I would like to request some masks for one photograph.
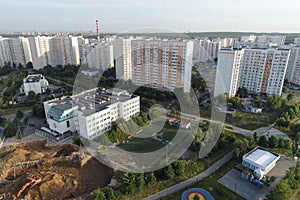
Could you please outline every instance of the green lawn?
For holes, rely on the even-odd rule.
[[[213,197],[217,200],[243,200],[243,198],[233,192],[218,182],[218,180],[226,174],[235,167],[238,163],[238,161],[232,160],[230,162],[226,164],[217,171],[217,172],[206,179],[196,184],[192,185],[188,188],[180,191],[174,194],[167,197],[163,198],[163,200],[180,200],[182,195],[185,190],[192,188],[202,188],[210,192]]]

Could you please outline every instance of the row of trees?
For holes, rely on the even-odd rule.
[[[160,180],[165,180],[173,178],[176,176],[179,176],[184,174],[186,169],[186,161],[184,160],[178,160],[176,161],[170,165],[157,171],[145,174],[141,173],[140,174],[132,173],[124,173],[119,177],[121,184],[120,192],[123,194],[133,194],[139,190],[145,185],[150,185],[155,183]]]
[[[297,104],[290,106],[289,110],[286,112],[285,112],[277,119],[276,124],[279,126],[288,128],[292,123],[292,121],[298,117],[299,117],[300,109],[300,103],[297,103]]]
[[[266,199],[269,200],[289,200],[294,193],[300,186],[300,163],[298,163],[298,164],[290,169],[286,174],[285,178],[278,184],[267,194]]]
[[[107,188],[103,190],[102,190],[99,188],[95,190],[94,190],[93,194],[94,196],[94,200],[116,200],[117,198],[115,193],[113,189],[109,187]]]
[[[136,117],[132,117],[131,120],[125,121],[125,120],[120,118],[116,120],[116,121],[112,123],[112,129],[109,131],[105,133],[106,137],[113,143],[118,143],[124,140],[130,136],[130,134],[135,133],[137,130],[139,125],[140,126],[142,127],[149,123],[148,120],[148,118],[143,114]]]

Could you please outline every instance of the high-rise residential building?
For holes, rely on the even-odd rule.
[[[289,58],[288,68],[286,76],[286,80],[290,83],[300,86],[300,47],[293,47],[291,51],[290,60]]]
[[[101,42],[98,44],[85,45],[86,55],[86,56],[83,62],[87,64],[90,68],[94,68],[103,70],[103,71],[114,66],[113,46],[111,44],[103,43],[105,42]]]
[[[136,116],[140,114],[140,98],[141,97],[129,94],[126,90],[117,89],[111,90],[104,90],[100,88],[95,88],[70,97],[65,97],[58,99],[48,101],[44,103],[46,119],[50,129],[55,133],[62,134],[69,132],[78,132],[79,135],[87,139],[93,139],[103,134],[112,128],[112,122],[116,121],[116,119],[121,118],[127,121],[133,116]]]
[[[238,87],[247,89],[251,93],[263,95],[276,95],[281,96],[289,59],[290,55],[290,51],[286,50],[270,49],[244,49],[236,51],[223,52],[219,54],[219,60],[217,68],[219,72],[216,77],[215,94],[216,95],[220,94],[220,87],[222,82],[224,84],[223,88],[222,93],[228,93],[231,97],[235,95]],[[238,81],[235,81],[237,78],[235,71],[238,70],[239,65],[239,76]]]
[[[30,62],[32,62],[32,55],[29,43],[29,39],[27,38],[22,37],[21,40],[22,38],[22,43],[24,52],[25,60],[26,64]]]
[[[21,38],[1,38],[0,41],[0,57],[1,65],[2,67],[5,63],[9,63],[12,65],[18,66],[20,64],[24,66],[26,66],[26,64],[24,52]]]
[[[278,47],[284,45],[285,43],[286,36],[276,35],[262,35],[258,36],[254,35],[250,35],[248,36],[243,36],[241,37],[241,41],[236,43],[235,48],[241,48],[245,47],[256,48],[261,48],[261,49],[265,48],[274,47]]]
[[[214,94],[215,98],[221,94],[227,93],[230,97],[231,97],[235,96],[238,89],[238,85],[240,73],[241,62],[243,54],[243,51],[235,50],[236,51],[230,50],[220,50],[218,56],[218,60],[215,85]]]
[[[193,57],[193,41],[161,40],[152,40],[140,39],[132,41],[131,48],[132,80],[133,84],[140,86],[148,86],[153,88],[168,89],[173,91],[177,88],[183,88],[184,92],[190,92],[191,80],[192,65]]]
[[[295,38],[294,42],[295,46],[300,47],[300,38]]]
[[[64,66],[69,64],[74,65],[79,65],[80,63],[80,57],[78,39],[77,37],[69,36],[66,36],[62,37],[54,37],[49,40],[49,49],[50,59],[49,63],[51,66],[55,66],[60,65]]]
[[[114,55],[116,62],[116,78],[122,80],[131,80],[132,78],[131,56],[131,44],[132,38],[116,38],[114,41],[113,46],[115,55]]]
[[[40,69],[44,67],[49,64],[51,59],[50,60],[49,45],[49,40],[53,37],[40,36],[36,36],[38,37],[32,37],[28,38],[29,40],[29,44],[31,52],[32,58],[32,62],[34,70],[35,69]]]
[[[276,95],[281,96],[283,86],[288,64],[288,62],[290,55],[290,51],[285,50],[269,49],[264,50],[260,49],[245,49],[243,58],[241,71],[240,82],[239,87],[246,88],[249,92],[258,94],[269,95]]]

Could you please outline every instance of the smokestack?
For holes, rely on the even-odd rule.
[[[96,26],[97,36],[97,40],[100,41],[100,35],[99,24],[99,20],[96,20]]]

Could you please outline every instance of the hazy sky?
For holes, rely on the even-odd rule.
[[[0,15],[0,31],[86,31],[95,30],[95,20],[100,19],[102,32],[124,32],[134,29],[144,27],[160,27],[164,29],[169,29],[180,32],[185,32],[190,31],[194,32],[211,31],[245,31],[268,32],[300,32],[300,2],[296,0],[220,0],[137,0],[28,0],[1,0],[0,5],[1,10]]]

